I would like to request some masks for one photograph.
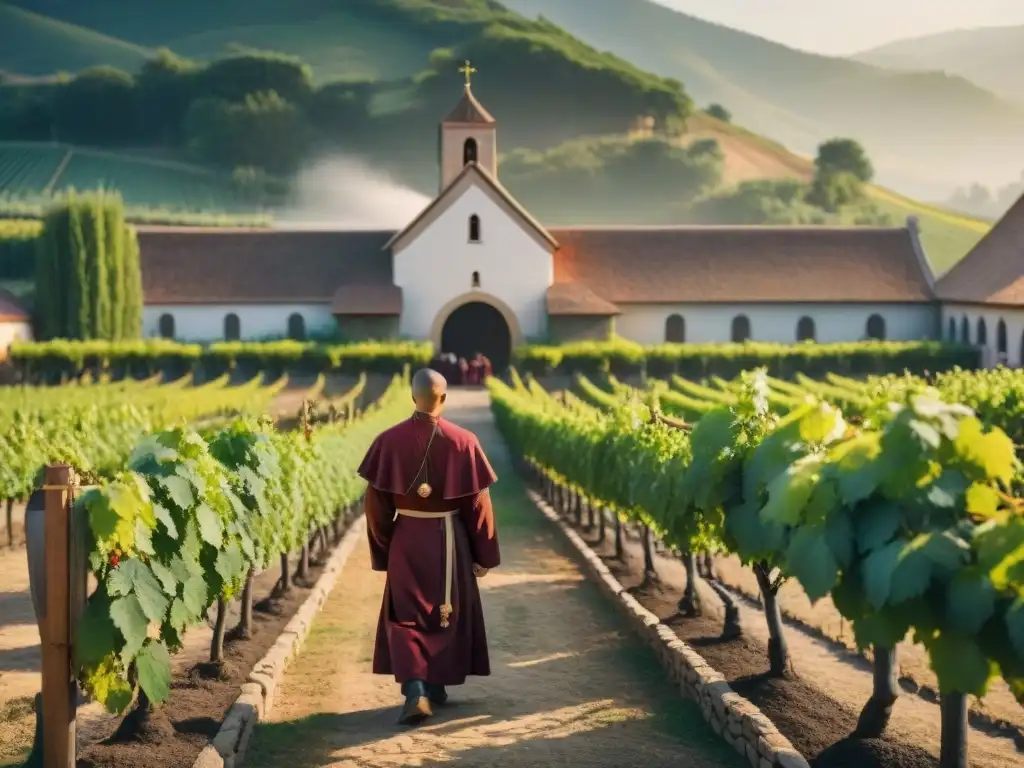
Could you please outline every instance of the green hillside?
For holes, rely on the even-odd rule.
[[[0,70],[25,75],[49,75],[59,71],[72,72],[99,65],[108,65],[130,70],[137,69],[151,54],[144,47],[96,32],[90,29],[50,18],[4,3],[0,3]]]
[[[118,190],[130,206],[199,212],[204,211],[221,212],[248,211],[256,207],[253,201],[245,198],[229,176],[188,164],[157,160],[125,153],[116,153],[72,147],[67,145],[18,142],[0,142],[0,193],[31,202],[41,200],[70,188],[81,190],[103,187]]]
[[[1008,27],[995,27],[961,30],[896,41],[858,54],[855,59],[874,65],[906,70],[943,71],[962,76],[1014,103],[1024,104],[1024,79],[1020,76],[1024,68],[1024,25]]]
[[[737,122],[805,153],[829,135],[851,136],[865,144],[879,172],[879,181],[920,197],[943,200],[955,186],[972,181],[1005,182],[1006,168],[1024,167],[1024,107],[1004,101],[963,78],[937,73],[900,73],[855,61],[811,54],[665,8],[648,0],[507,0],[506,5],[530,17],[541,14],[596,47],[613,52],[653,72],[681,80],[698,104],[723,103],[734,115]],[[1014,77],[1020,66],[1007,70],[1007,77]]]

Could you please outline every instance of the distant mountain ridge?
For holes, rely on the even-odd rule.
[[[1003,27],[986,27],[958,30],[896,41],[856,54],[855,59],[874,65],[905,70],[940,70],[965,77],[1008,100],[1024,105],[1024,39],[1024,25]]]
[[[977,180],[997,185],[1014,179],[1024,164],[1024,105],[1010,103],[961,76],[932,72],[907,73],[884,69],[863,62],[802,52],[757,36],[687,15],[648,0],[508,0],[505,4],[527,16],[543,15],[597,48],[610,51],[654,73],[680,79],[698,103],[721,102],[733,113],[736,122],[807,155],[822,138],[838,135],[856,138],[866,145],[883,182],[920,197],[946,197],[954,187]]]

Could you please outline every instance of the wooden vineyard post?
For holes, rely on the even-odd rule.
[[[76,720],[77,688],[73,671],[73,640],[75,623],[86,598],[86,567],[82,524],[75,525],[73,510],[73,474],[68,464],[46,466],[43,488],[42,509],[30,510],[36,519],[30,521],[26,512],[26,529],[33,597],[40,633],[42,657],[42,688],[37,715],[37,734],[41,737],[34,749],[34,757],[41,760],[42,768],[74,768],[76,764]]]

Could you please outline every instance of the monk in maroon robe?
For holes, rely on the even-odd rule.
[[[399,724],[415,724],[434,714],[432,706],[447,702],[446,686],[463,684],[468,675],[489,676],[490,669],[481,599],[476,581],[501,561],[488,487],[497,479],[475,435],[440,417],[446,398],[447,381],[436,371],[425,369],[418,371],[412,381],[414,415],[381,434],[371,446],[358,471],[368,483],[365,504],[372,568],[387,574],[374,651],[373,673],[394,676],[406,698]]]

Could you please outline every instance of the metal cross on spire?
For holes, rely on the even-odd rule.
[[[471,85],[471,75],[477,72],[477,69],[472,66],[469,60],[466,60],[463,66],[458,69],[459,72],[464,74],[467,88]]]

